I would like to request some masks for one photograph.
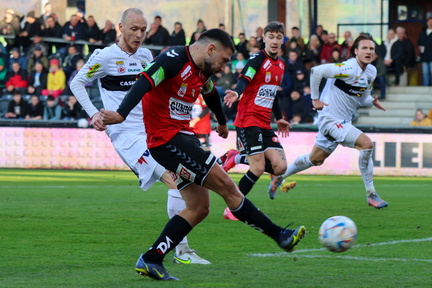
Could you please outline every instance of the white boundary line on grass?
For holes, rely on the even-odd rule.
[[[417,259],[395,258],[369,258],[365,257],[343,256],[315,255],[299,255],[300,253],[322,251],[326,251],[326,248],[319,248],[315,249],[310,249],[296,250],[289,254],[285,252],[271,253],[259,253],[249,254],[250,256],[255,257],[270,257],[279,256],[288,257],[295,258],[293,257],[316,258],[335,258],[353,260],[376,261],[389,261],[412,262],[432,262],[432,259]],[[427,242],[432,241],[432,236],[427,238],[416,239],[404,240],[400,240],[383,242],[367,244],[363,245],[356,245],[351,248],[373,247],[374,246],[391,245],[405,243]]]

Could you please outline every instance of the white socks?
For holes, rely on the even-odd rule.
[[[307,169],[313,166],[314,166],[310,160],[309,155],[310,154],[306,154],[300,156],[293,161],[295,162],[290,163],[287,168],[287,169],[284,174],[280,175],[280,176],[283,180],[291,175]]]
[[[373,183],[373,162],[372,157],[373,149],[368,149],[366,150],[360,150],[359,159],[358,163],[359,167],[365,187],[368,195],[372,192],[376,192]]]

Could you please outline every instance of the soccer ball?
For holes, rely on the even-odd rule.
[[[357,238],[357,228],[354,222],[349,218],[345,216],[333,216],[324,221],[321,226],[319,230],[319,240],[324,247],[330,251],[339,253],[345,251],[349,249],[354,245]]]

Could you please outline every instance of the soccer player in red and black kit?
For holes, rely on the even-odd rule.
[[[294,230],[283,228],[275,224],[241,193],[233,181],[216,162],[216,157],[209,151],[204,151],[189,125],[193,105],[201,92],[207,105],[217,118],[218,124],[216,131],[223,138],[228,137],[228,129],[218,93],[210,76],[223,70],[235,50],[233,42],[227,33],[219,29],[210,29],[202,34],[196,42],[189,46],[174,46],[162,53],[151,63],[147,66],[141,76],[127,94],[116,112],[101,110],[104,125],[121,123],[141,100],[144,112],[144,121],[148,136],[147,143],[151,153],[158,163],[177,175],[177,185],[186,203],[186,208],[170,219],[158,238],[150,248],[140,256],[136,264],[136,270],[139,274],[159,280],[178,280],[167,272],[162,263],[165,256],[198,224],[208,215],[210,203],[209,189],[214,191],[222,197],[235,216],[248,225],[272,238],[282,249],[291,252],[305,234],[305,226],[300,226]]]
[[[273,111],[279,133],[284,137],[288,137],[290,124],[282,117],[276,97],[276,93],[285,71],[285,61],[277,55],[283,43],[285,27],[283,23],[277,22],[271,22],[264,28],[264,38],[265,48],[258,53],[251,56],[241,73],[235,90],[227,90],[224,99],[225,104],[230,107],[235,102],[239,100],[235,122],[237,137],[237,149],[245,155],[250,168],[241,179],[239,183],[239,189],[244,195],[248,194],[261,175],[266,172],[276,175],[282,175],[288,166],[283,148],[271,127],[271,115]],[[230,214],[228,209],[224,213],[225,218],[235,220]]]

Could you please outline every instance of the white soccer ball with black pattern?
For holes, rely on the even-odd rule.
[[[320,227],[319,232],[319,240],[324,247],[330,251],[339,253],[345,251],[349,249],[354,245],[357,238],[357,228],[354,222],[348,217],[339,215],[331,217],[324,221]]]

